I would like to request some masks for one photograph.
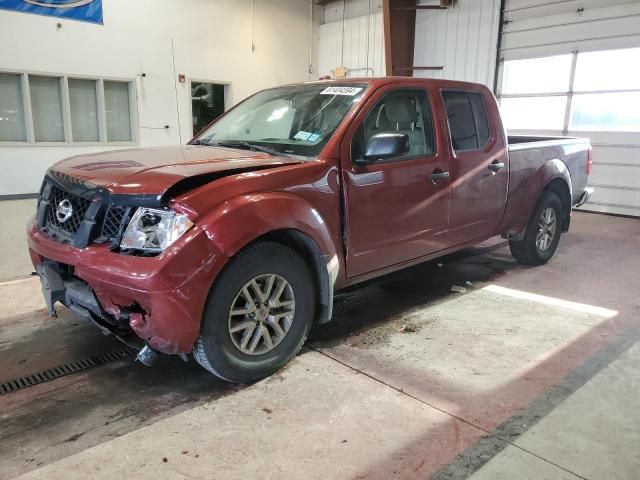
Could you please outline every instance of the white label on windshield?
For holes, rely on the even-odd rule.
[[[304,140],[302,141],[308,140],[308,139],[312,134],[311,132],[301,131],[300,131],[295,134],[294,139],[299,140]]]
[[[334,87],[328,87],[319,93],[325,95],[335,95],[354,96],[360,92],[363,89],[359,87],[332,86]]]

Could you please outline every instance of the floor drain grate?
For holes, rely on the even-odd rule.
[[[83,371],[109,363],[128,358],[132,356],[134,351],[128,348],[123,348],[118,350],[52,368],[36,373],[5,382],[0,384],[0,395],[6,394],[75,373]]]

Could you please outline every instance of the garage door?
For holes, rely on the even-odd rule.
[[[590,137],[594,147],[594,163],[590,183],[597,191],[583,209],[640,216],[640,1],[608,0],[557,1],[543,0],[506,0],[505,5],[498,90],[506,125],[510,133],[523,133]]]

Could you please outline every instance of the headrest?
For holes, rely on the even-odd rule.
[[[411,100],[411,99],[403,95],[399,96],[389,96],[385,102],[385,114],[389,121],[395,124],[400,123],[404,124],[417,122],[417,114],[415,106]]]

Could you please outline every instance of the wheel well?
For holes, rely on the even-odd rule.
[[[316,310],[315,321],[319,323],[326,323],[331,319],[333,303],[333,286],[327,268],[327,259],[324,258],[317,244],[311,237],[300,231],[293,229],[282,229],[269,232],[255,239],[248,245],[267,240],[282,244],[296,251],[302,258],[310,269],[314,282],[316,297]]]
[[[544,190],[553,192],[557,194],[562,202],[563,210],[563,226],[562,231],[566,232],[569,228],[571,213],[571,192],[565,180],[558,178],[556,178],[547,185]]]

